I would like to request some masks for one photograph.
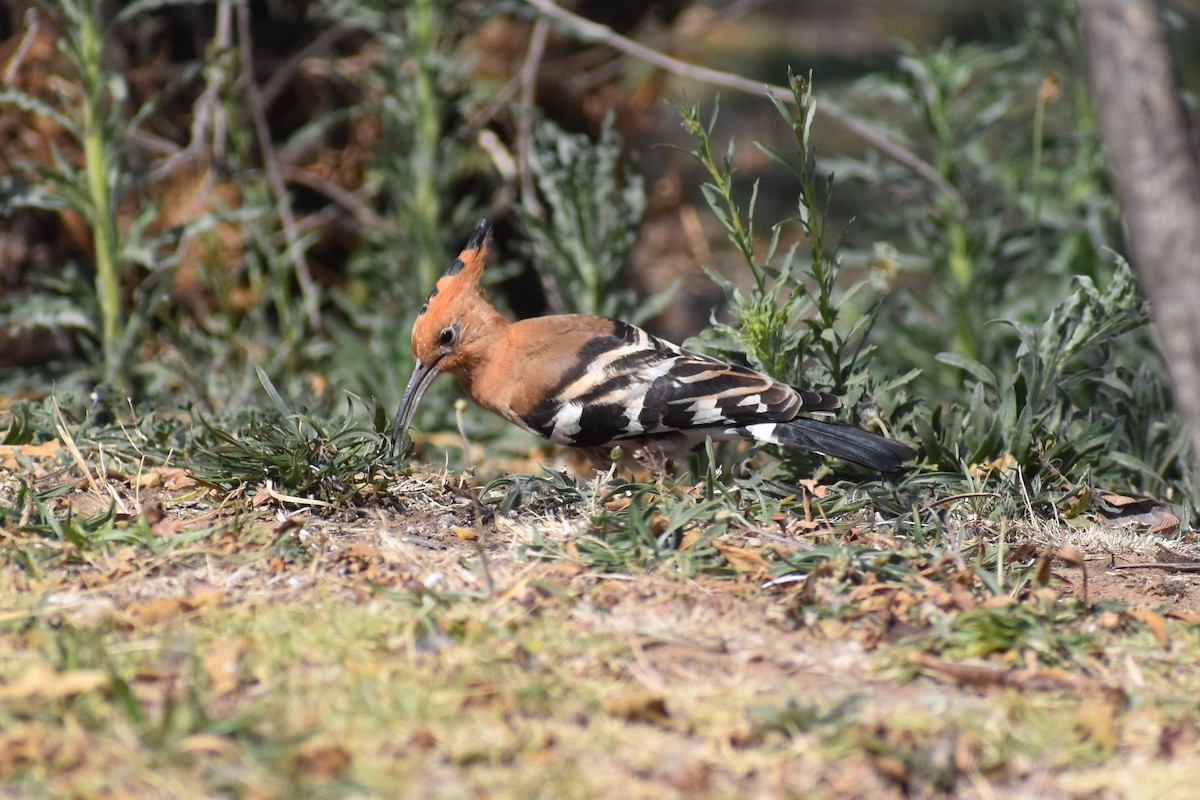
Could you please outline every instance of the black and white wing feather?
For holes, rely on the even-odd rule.
[[[630,325],[613,320],[611,335],[594,336],[580,352],[578,363],[565,371],[559,383],[524,418],[524,423],[534,431],[558,443],[578,447],[596,447],[693,431],[698,442],[707,434],[762,423],[791,421],[799,412],[828,411],[839,407],[839,399],[831,395],[795,389],[750,369],[687,351]]]

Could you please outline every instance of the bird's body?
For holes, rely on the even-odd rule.
[[[884,471],[897,471],[915,452],[907,446],[852,426],[798,417],[799,413],[828,412],[840,407],[834,395],[797,389],[750,369],[691,352],[621,321],[586,315],[554,315],[511,322],[486,300],[479,286],[489,231],[485,220],[458,259],[437,284],[413,326],[413,348],[417,364],[396,418],[393,437],[402,440],[422,395],[437,374],[451,372],[472,401],[515,424],[560,445],[585,449],[596,460],[602,460],[612,448],[674,460],[707,439],[751,439],[807,449]]]

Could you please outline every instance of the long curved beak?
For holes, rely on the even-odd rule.
[[[423,396],[439,373],[436,360],[427,364],[418,360],[405,390],[393,424],[392,442],[393,448],[398,444],[402,452],[407,446],[407,431]]]

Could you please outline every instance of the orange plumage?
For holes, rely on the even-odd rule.
[[[484,297],[480,283],[491,230],[485,219],[449,270],[438,281],[414,323],[411,341],[416,364],[394,422],[393,439],[402,442],[423,394],[439,373],[452,373],[472,401],[519,426],[562,445],[584,448],[599,461],[617,444],[627,451],[677,458],[706,440],[744,438],[808,449],[883,471],[896,471],[916,453],[906,445],[851,426],[797,416],[802,412],[825,412],[838,408],[841,402],[833,395],[793,388],[751,369],[690,352],[618,320],[584,315],[555,315],[512,322],[499,313]]]

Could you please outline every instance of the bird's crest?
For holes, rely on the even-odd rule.
[[[436,296],[444,292],[451,292],[455,293],[478,287],[484,267],[492,233],[490,222],[484,217],[469,240],[465,248],[437,282],[420,311],[419,316],[425,314]]]

